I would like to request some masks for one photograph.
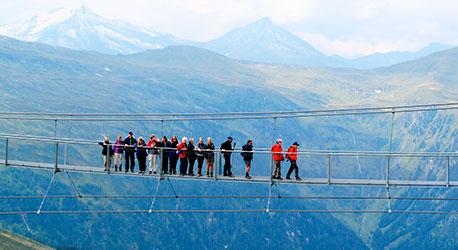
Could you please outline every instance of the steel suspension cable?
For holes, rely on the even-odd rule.
[[[372,115],[392,113],[392,110],[377,110],[373,111],[340,112],[335,111],[327,113],[322,112],[316,113],[306,113],[278,115],[243,115],[223,116],[225,115],[214,116],[178,117],[172,114],[172,118],[139,118],[138,114],[133,117],[127,118],[85,118],[87,117],[80,118],[72,117],[68,118],[46,117],[37,117],[15,116],[0,116],[0,120],[17,120],[40,121],[58,120],[59,121],[75,121],[98,122],[109,122],[132,121],[154,121],[158,122],[163,121],[192,121],[215,120],[246,120],[267,119],[280,118],[278,119],[296,118],[319,117],[345,116],[366,115]],[[430,111],[453,110],[458,110],[458,106],[444,106],[446,107],[425,108],[421,108],[401,110],[396,110],[395,113],[427,112]]]
[[[204,113],[139,113],[135,114],[131,113],[64,113],[42,112],[0,112],[0,115],[5,115],[16,116],[20,115],[27,116],[44,116],[67,117],[104,117],[109,116],[124,117],[122,116],[130,117],[135,116],[148,117],[189,116],[199,116],[244,115],[282,115],[287,114],[310,113],[319,113],[342,112],[362,111],[371,110],[398,109],[412,109],[419,108],[434,107],[457,106],[458,102],[450,102],[448,103],[435,103],[429,104],[407,105],[388,106],[372,107],[358,107],[342,108],[328,109],[306,110],[278,111],[266,111],[244,112],[226,112]]]
[[[46,199],[149,199],[153,198],[160,199],[268,199],[269,195],[246,195],[242,196],[232,195],[163,195],[80,195],[47,195]],[[404,197],[400,196],[281,196],[278,192],[278,196],[269,196],[274,199],[298,199],[321,200],[402,200],[425,201],[458,201],[458,197],[416,197],[408,196]],[[13,200],[16,199],[41,199],[46,196],[41,195],[4,195],[0,196],[0,200],[9,199]]]
[[[168,210],[170,209],[154,210],[150,213],[149,210],[137,210],[133,209],[131,210],[55,210],[41,211],[40,215],[55,215],[78,214],[82,215],[86,214],[160,214],[177,214],[184,213],[188,214],[197,213],[335,213],[355,213],[378,214],[408,214],[439,215],[458,215],[458,211],[444,211],[422,210],[393,210],[389,212],[385,210],[364,210],[342,209],[276,209],[267,211],[263,209],[196,209],[190,210],[182,209]],[[38,215],[37,211],[1,211],[0,215],[31,215],[33,214]]]

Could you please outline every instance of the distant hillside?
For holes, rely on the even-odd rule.
[[[6,231],[0,230],[0,249],[19,250],[51,250],[52,248],[47,247],[42,244],[24,237]]]
[[[0,41],[0,111],[100,112],[147,113],[296,110],[349,106],[382,106],[457,101],[458,67],[458,51],[453,49],[395,66],[370,70],[319,68],[240,62],[204,49],[186,46],[176,46],[129,55],[117,56],[64,49],[2,37]],[[57,248],[71,246],[82,248],[120,249],[159,248],[255,248],[344,249],[422,248],[453,248],[457,243],[455,221],[446,216],[347,214],[261,214],[125,215],[47,216],[28,216],[27,220],[33,225],[35,239]],[[63,122],[58,125],[57,136],[96,140],[107,134],[111,137],[133,130],[138,137],[152,134],[201,137],[212,136],[218,145],[229,135],[235,138],[238,146],[249,138],[254,140],[256,147],[270,147],[277,136],[283,138],[286,145],[298,140],[302,149],[337,150],[388,150],[391,114],[369,116],[313,117],[289,119],[165,122]],[[458,144],[457,111],[438,111],[395,115],[393,151],[456,151]],[[106,175],[97,176],[74,174],[73,178],[82,192],[88,194],[151,194],[156,181],[149,178],[118,178]],[[35,195],[45,193],[51,172],[0,168],[0,179],[0,193]],[[194,195],[246,194],[265,195],[269,186],[211,182],[207,183],[172,181],[173,188],[181,194]],[[333,157],[333,177],[350,176],[357,178],[384,177],[387,158]],[[51,199],[46,201],[45,209],[144,209],[151,204],[151,200],[69,200]],[[294,199],[282,199],[271,203],[275,208],[346,209],[387,209],[387,201],[321,201]],[[393,160],[392,173],[407,179],[425,179],[444,178],[444,163],[428,159]],[[366,195],[385,196],[385,188],[280,185],[275,191],[282,195]],[[265,208],[266,200],[242,201],[233,199],[196,201],[170,199],[158,201],[157,208]],[[1,132],[52,136],[54,127],[52,122],[29,122],[5,121],[0,124]],[[87,148],[70,145],[68,163],[101,166],[100,147]],[[23,149],[11,144],[10,159],[30,159],[40,161],[52,161],[51,145],[42,145]],[[326,176],[326,159],[311,155],[300,157],[299,162],[301,176]],[[412,189],[395,187],[392,195],[456,197],[455,189]],[[391,201],[392,208],[426,210],[433,209],[456,210],[455,203],[414,203],[410,201]],[[1,202],[1,211],[37,208],[37,200]],[[22,218],[1,216],[1,224],[17,233],[27,234]],[[74,192],[66,176],[59,175],[53,185],[51,194],[70,194]],[[270,157],[256,156],[252,173],[267,173]],[[234,171],[236,175],[243,174],[244,167],[240,155],[234,155]],[[161,194],[173,193],[169,184],[161,185]],[[0,156],[4,148],[0,140]]]
[[[347,61],[347,66],[362,69],[369,69],[373,68],[384,67],[401,63],[414,60],[431,54],[453,48],[453,46],[437,43],[433,43],[417,51],[413,52],[403,52],[395,51],[387,53],[377,53]]]

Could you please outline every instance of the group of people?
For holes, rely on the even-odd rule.
[[[176,175],[178,161],[180,162],[179,173],[182,176],[188,175],[195,176],[194,171],[194,166],[197,161],[197,177],[203,176],[202,171],[206,160],[206,177],[214,177],[215,148],[216,149],[211,137],[208,137],[206,144],[201,136],[196,143],[193,138],[183,137],[180,142],[176,136],[172,136],[170,140],[165,136],[160,139],[153,134],[147,142],[143,137],[135,138],[133,132],[129,132],[126,138],[119,135],[114,143],[111,143],[108,137],[98,144],[103,146],[102,152],[104,163],[105,171],[110,171],[113,162],[115,171],[123,171],[122,164],[124,155],[124,172],[134,172],[135,166],[135,158],[137,159],[139,167],[138,174],[145,174],[148,165],[149,174],[157,174],[160,170],[162,174]],[[275,165],[275,169],[272,178],[281,180],[281,162],[287,159],[291,164],[285,179],[289,179],[294,170],[296,180],[301,180],[298,174],[297,157],[297,149],[299,145],[296,141],[288,149],[286,153],[283,151],[281,139],[277,139],[275,144],[272,148],[272,154]],[[226,141],[221,144],[220,150],[224,160],[223,176],[233,177],[231,157],[235,148],[235,144],[232,137],[228,137]],[[250,173],[254,150],[253,147],[253,142],[250,138],[242,147],[241,156],[245,164],[245,179],[251,179]],[[159,170],[159,156],[161,160],[161,169]]]

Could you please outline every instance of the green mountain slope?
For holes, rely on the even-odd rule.
[[[0,42],[0,110],[17,111],[98,112],[187,112],[254,111],[308,109],[357,105],[368,106],[456,101],[456,63],[458,52],[453,49],[411,62],[391,67],[366,71],[350,69],[317,69],[240,63],[202,49],[180,46],[128,56],[106,56],[94,53],[77,52],[3,38]],[[456,244],[455,220],[446,216],[426,217],[412,215],[334,214],[244,215],[240,216],[211,214],[186,216],[99,216],[29,216],[30,224],[38,233],[33,238],[56,247],[67,246],[109,248],[251,248],[262,246],[270,249],[279,247],[303,249],[316,248],[359,248],[410,247],[428,241],[429,246],[448,248]],[[162,124],[158,122],[113,122],[107,123],[59,122],[58,135],[64,137],[97,139],[106,134],[112,136],[134,130],[137,135],[146,136],[153,132],[162,135],[213,136],[216,142],[221,142],[230,134],[241,144],[247,138],[253,138],[257,147],[270,147],[274,132],[288,143],[298,140],[305,149],[387,150],[391,115],[377,115],[368,117],[308,118],[272,121],[174,122]],[[452,151],[457,149],[456,110],[425,113],[395,115],[394,151]],[[151,193],[156,182],[97,176],[77,175],[76,182],[84,193],[137,194]],[[0,176],[5,184],[0,190],[2,194],[30,194],[43,193],[51,173],[9,169],[3,169]],[[384,178],[385,159],[336,158],[333,173],[336,178],[350,175],[356,178],[376,177]],[[265,194],[267,187],[213,183],[210,187],[196,182],[182,183],[177,182],[175,188],[184,194]],[[393,173],[402,178],[432,178],[444,176],[441,162],[429,163],[429,159],[393,161]],[[293,186],[281,186],[281,194],[385,195],[384,188]],[[46,204],[46,209],[146,208],[150,201],[71,201],[57,200]],[[292,200],[275,202],[274,206],[294,208],[367,209],[386,209],[386,202],[324,202]],[[1,121],[0,131],[53,136],[53,124],[49,122],[23,122]],[[159,203],[158,208],[177,207],[265,207],[265,201],[189,202],[171,200]],[[100,166],[100,148],[70,146],[68,163]],[[25,150],[13,145],[11,159],[51,160],[50,147],[31,147]],[[315,177],[325,175],[322,158],[304,157],[299,162],[301,174]],[[456,195],[455,191],[393,188],[393,195]],[[417,205],[410,202],[393,202],[393,208],[443,209],[456,210],[455,203]],[[3,210],[36,209],[39,201],[11,202],[2,205]],[[3,223],[26,235],[21,218],[0,217]],[[71,194],[70,182],[60,176],[53,192]],[[266,174],[268,158],[255,160],[254,174]],[[235,173],[242,173],[242,165],[237,161]],[[164,186],[163,193],[170,193],[170,189]]]
[[[22,250],[45,250],[52,249],[48,247],[41,244],[37,242],[18,235],[16,235],[6,231],[0,231],[0,247],[1,249]]]

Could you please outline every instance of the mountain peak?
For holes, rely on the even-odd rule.
[[[262,25],[274,25],[274,24],[269,17],[264,17],[262,18],[257,20],[251,23],[251,24]]]
[[[170,45],[179,43],[179,40],[170,35],[160,33],[137,27],[126,22],[110,20],[98,15],[84,5],[79,5],[54,9],[44,14],[37,15],[14,26],[7,28],[6,32],[0,31],[9,36],[20,40],[45,43],[50,45],[79,50],[87,50],[110,54],[129,54],[141,52],[147,49],[162,48]]]
[[[235,59],[262,62],[287,64],[312,65],[327,65],[328,58],[309,44],[289,31],[280,26],[275,25],[268,17],[264,17],[247,25],[233,29],[223,36],[217,39],[207,42],[205,47],[231,58]]]

